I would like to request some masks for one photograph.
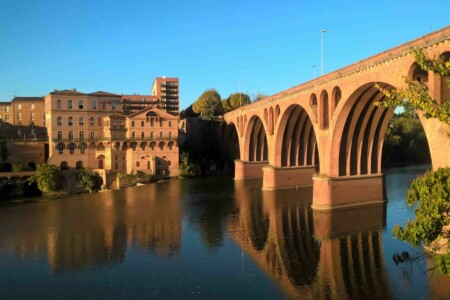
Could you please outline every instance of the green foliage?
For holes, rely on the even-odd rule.
[[[180,170],[179,178],[185,178],[192,177],[196,175],[195,172],[194,167],[191,161],[190,160],[189,155],[186,153],[181,153],[180,156],[179,168]]]
[[[228,99],[223,99],[225,100],[221,100],[223,109],[225,113],[230,111],[233,110],[229,103]]]
[[[218,115],[223,114],[223,109],[220,94],[214,89],[209,89],[204,92],[193,105],[192,109],[195,113],[199,114],[204,119],[210,120],[214,118],[214,116]]]
[[[420,121],[414,111],[410,113],[406,111],[399,115],[394,115],[389,125],[384,139],[383,150],[383,166],[402,165],[410,163],[428,163],[431,159],[429,153],[427,139]]]
[[[180,119],[184,119],[188,117],[197,117],[200,115],[193,111],[193,105],[190,105],[190,106],[180,112]]]
[[[441,168],[435,171],[430,171],[415,180],[408,191],[406,201],[409,206],[417,204],[415,211],[416,220],[409,220],[404,228],[398,225],[393,229],[393,236],[398,239],[409,242],[415,246],[425,243],[429,243],[440,237],[444,236],[443,227],[450,224],[450,168]]]
[[[387,99],[377,104],[389,107],[403,106],[408,110],[418,110],[423,111],[426,118],[435,118],[442,122],[450,125],[450,101],[443,101],[442,106],[430,96],[427,85],[421,82],[413,81],[405,77],[404,79],[407,86],[406,88],[400,88],[389,90],[383,88],[377,84],[375,86],[385,94],[386,98]],[[423,70],[430,71],[446,79],[447,83],[450,84],[450,61],[444,62],[438,59],[429,59],[420,49],[414,48],[410,51],[415,57],[418,64]]]
[[[86,169],[80,169],[77,174],[77,180],[83,189],[92,193],[93,191],[100,190],[102,182],[102,179],[100,175],[95,170],[88,168],[84,168]]]
[[[56,191],[59,187],[62,178],[59,170],[56,166],[52,165],[43,164],[39,164],[36,169],[35,173],[31,176],[27,180],[29,184],[36,182],[39,190],[42,192],[49,192]]]
[[[436,256],[435,260],[437,269],[443,274],[449,276],[450,276],[450,254],[446,254],[444,255],[440,255]]]
[[[249,96],[243,93],[233,93],[228,97],[227,102],[228,102],[231,109],[232,110],[236,109],[250,103],[250,99]]]
[[[18,163],[19,164],[13,164],[12,167],[12,172],[21,172],[22,170],[22,164]]]

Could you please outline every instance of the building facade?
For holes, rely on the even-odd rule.
[[[19,140],[23,141],[34,140],[43,140],[47,138],[47,133],[45,125],[44,110],[44,97],[15,97],[9,102],[0,102],[0,138],[4,138],[10,140]]]
[[[49,135],[49,156],[48,163],[58,166],[62,169],[90,167],[96,169],[102,169],[108,172],[115,172],[128,173],[140,171],[154,175],[178,176],[178,160],[177,129],[178,117],[169,114],[157,108],[149,107],[128,115],[123,114],[121,108],[122,96],[102,91],[88,94],[82,93],[75,90],[64,90],[51,92],[45,98],[45,113]]]
[[[122,95],[122,109],[125,114],[130,114],[138,111],[146,107],[154,107],[176,116],[179,114],[179,79],[177,78],[158,77],[154,81],[152,87],[151,95],[138,95],[140,94],[126,95]]]

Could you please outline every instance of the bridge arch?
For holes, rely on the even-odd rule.
[[[381,174],[381,161],[383,140],[390,120],[394,112],[394,108],[377,107],[373,104],[380,101],[386,97],[374,86],[375,82],[370,82],[361,86],[352,93],[344,105],[336,122],[331,146],[330,173],[333,176],[343,176],[358,175],[377,174]],[[392,85],[381,82],[376,82],[382,87],[389,90],[394,88]]]
[[[227,153],[230,155],[229,159],[235,160],[236,159],[240,159],[240,146],[238,134],[238,130],[234,123],[230,122],[225,126],[224,139],[224,145],[225,145],[227,149]]]
[[[250,162],[259,161],[268,161],[268,154],[269,150],[266,132],[266,128],[264,123],[259,116],[255,115],[251,117],[246,126],[244,140],[244,148],[243,159]],[[245,115],[244,122],[245,122],[246,117]]]
[[[328,129],[329,125],[329,101],[328,94],[326,90],[323,90],[320,95],[320,100],[318,108],[319,112],[319,119],[318,117],[319,124],[319,128],[323,130],[324,130]]]
[[[275,147],[275,153],[280,154],[275,156],[275,166],[280,167],[306,166],[309,165],[319,165],[319,160],[318,149],[315,131],[312,123],[312,119],[308,111],[298,104],[293,104],[286,109],[280,120],[276,136]]]

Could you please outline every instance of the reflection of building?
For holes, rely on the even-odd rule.
[[[143,171],[151,174],[174,175],[178,174],[177,117],[166,113],[158,109],[150,107],[128,115],[121,114],[120,108],[122,96],[102,91],[88,94],[82,93],[75,90],[53,91],[45,97],[46,107],[46,116],[50,142],[49,158],[48,163],[58,166],[62,169],[87,167],[122,172]]]
[[[313,216],[310,206],[312,193],[312,189],[290,190],[273,192],[269,191],[263,192],[263,200],[251,198],[250,194],[240,190],[239,181],[237,183],[236,201],[239,208],[239,217],[231,219],[228,224],[229,232],[233,240],[242,247],[257,264],[293,298],[318,299],[370,299],[391,298],[385,271],[380,228],[350,235],[342,234],[337,237],[321,239],[316,239],[316,222],[322,221]]]
[[[154,81],[152,88],[152,95],[140,95],[136,94],[130,95],[122,95],[122,101],[123,112],[127,114],[135,112],[147,107],[155,107],[173,115],[178,115],[179,111],[179,82],[178,78],[157,77]]]
[[[0,230],[0,255],[7,253],[14,253],[18,258],[47,259],[50,269],[55,273],[123,262],[127,254],[127,248],[136,247],[148,252],[157,254],[162,257],[173,257],[178,253],[181,247],[181,221],[180,186],[178,181],[169,181],[162,184],[148,185],[120,190],[113,193],[85,194],[75,198],[69,198],[62,201],[56,201],[48,206],[41,206],[42,209],[18,210],[10,210],[2,216]],[[161,194],[167,195],[165,199],[161,199]]]

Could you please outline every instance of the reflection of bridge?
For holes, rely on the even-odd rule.
[[[383,139],[389,122],[394,110],[371,105],[384,99],[384,95],[374,86],[375,82],[387,89],[405,86],[403,76],[426,83],[432,96],[441,104],[445,99],[450,99],[450,91],[444,80],[430,72],[424,71],[414,62],[414,58],[409,52],[410,47],[423,48],[429,55],[446,60],[450,59],[450,26],[441,30],[326,75],[228,113],[224,117],[227,127],[225,133],[225,142],[235,158],[235,179],[263,178],[263,189],[273,189],[314,184],[314,197],[313,208],[324,209],[385,201],[384,182],[381,172],[381,163]],[[448,126],[433,119],[429,119],[419,116],[425,131],[430,149],[433,167],[450,166],[450,140],[446,137],[450,130]],[[320,168],[320,176],[311,176],[316,172],[316,168]]]
[[[293,298],[310,299],[370,299],[391,298],[384,262],[381,235],[384,205],[368,206],[348,211],[340,211],[340,217],[334,212],[313,211],[309,208],[312,188],[297,190],[289,190],[276,192],[264,191],[262,201],[257,197],[253,198],[242,189],[236,195],[236,204],[239,209],[239,217],[229,220],[228,227],[232,239],[276,282]],[[349,217],[361,213],[369,217],[356,222],[359,229],[350,228],[353,223]],[[343,218],[348,225],[340,226]],[[243,184],[236,181],[237,185]],[[346,235],[351,232],[356,234]]]

